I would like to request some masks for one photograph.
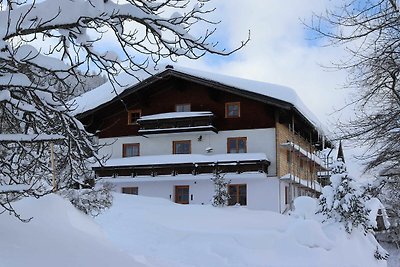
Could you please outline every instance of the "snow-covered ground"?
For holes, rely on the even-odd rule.
[[[254,211],[241,207],[215,208],[211,206],[191,205],[178,205],[162,199],[116,194],[113,207],[94,220],[78,212],[66,201],[57,196],[52,195],[39,199],[26,199],[16,203],[16,208],[26,217],[35,216],[29,224],[22,223],[7,214],[0,214],[0,266],[74,266],[132,266],[189,267],[194,266],[209,267],[256,266],[337,267],[365,267],[386,266],[386,261],[377,261],[373,256],[374,246],[368,236],[355,232],[350,236],[339,230],[337,225],[322,225],[305,212],[307,208],[300,209],[296,216],[287,216],[265,211]]]
[[[48,267],[52,266],[63,267],[89,267],[94,266],[99,267],[122,266],[144,266],[139,263],[135,264],[135,260],[115,247],[106,237],[101,227],[94,223],[93,219],[83,214],[72,206],[69,202],[56,195],[49,195],[39,199],[30,198],[22,200],[15,204],[15,208],[20,212],[23,218],[34,218],[28,223],[24,223],[5,213],[0,215],[0,267],[20,267],[33,266]]]

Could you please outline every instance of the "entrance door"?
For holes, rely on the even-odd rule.
[[[184,204],[189,204],[189,186],[187,185],[183,185],[185,186],[175,186],[175,203]]]

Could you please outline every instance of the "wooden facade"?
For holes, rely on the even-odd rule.
[[[317,130],[292,104],[279,100],[223,85],[210,81],[171,70],[167,70],[159,75],[136,85],[113,100],[91,111],[86,112],[78,116],[88,130],[97,134],[99,138],[104,138],[134,136],[149,134],[190,132],[190,126],[199,123],[204,127],[200,130],[217,132],[222,131],[274,128],[276,133],[275,141],[276,145],[276,173],[278,177],[289,174],[311,181],[315,181],[318,168],[312,160],[282,146],[283,143],[291,142],[301,147],[309,153],[313,153],[322,148],[320,136]],[[192,166],[180,165],[174,166],[143,166],[132,168],[106,168],[98,169],[97,173],[101,176],[125,175],[129,176],[186,173],[192,173],[213,172],[210,166],[196,169]],[[202,118],[172,119],[161,122],[148,120],[144,122],[136,121],[137,115],[144,116],[175,112],[177,107],[188,108],[193,112],[208,112],[213,115]],[[268,163],[240,164],[230,167],[226,171],[240,172],[247,171],[267,171]],[[233,110],[234,116],[226,114],[232,108],[238,110]],[[166,129],[162,124],[170,124]]]
[[[128,124],[128,110],[140,110],[142,116],[164,113],[174,112],[176,104],[190,103],[192,111],[212,111],[214,114],[213,124],[218,131],[241,129],[270,128],[275,126],[275,116],[276,108],[257,101],[230,93],[224,92],[211,87],[188,81],[183,81],[176,77],[160,80],[149,87],[127,96],[111,104],[106,107],[95,112],[84,116],[79,116],[89,131],[94,132],[98,131],[99,138],[139,135],[140,126],[137,124]],[[225,118],[225,104],[229,102],[240,102],[240,117],[236,118]]]

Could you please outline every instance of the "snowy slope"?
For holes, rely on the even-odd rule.
[[[23,223],[6,213],[0,214],[0,267],[19,267],[34,266],[48,267],[52,266],[63,267],[87,267],[94,266],[99,267],[122,266],[144,266],[128,255],[118,250],[105,236],[102,229],[90,218],[78,211],[67,201],[56,195],[51,195],[38,199],[31,198],[22,200],[15,204],[15,208],[26,218],[35,217],[28,223]]]
[[[117,194],[115,198],[114,207],[96,219],[114,243],[126,252],[150,266],[188,267],[192,266],[205,267],[260,266],[321,267],[340,266],[365,267],[386,266],[386,261],[376,261],[373,256],[374,246],[369,237],[357,232],[351,235],[339,230],[337,225],[331,225],[323,226],[314,219],[305,219],[301,216],[286,216],[266,211],[253,211],[240,207],[215,208],[211,206],[190,205],[179,205],[163,199],[159,199]]]

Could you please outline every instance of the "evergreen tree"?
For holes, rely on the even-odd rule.
[[[372,227],[369,220],[369,215],[370,211],[366,204],[372,197],[368,194],[368,190],[355,181],[352,177],[348,175],[344,162],[339,158],[332,170],[332,176],[330,177],[331,185],[325,186],[319,199],[319,212],[322,213],[327,220],[331,220],[343,223],[346,231],[350,234],[354,228],[361,227],[365,232]]]
[[[217,169],[214,173],[213,178],[210,180],[214,183],[215,193],[212,200],[212,205],[216,207],[223,207],[227,205],[230,197],[228,191],[228,186],[230,182],[226,181],[225,177],[221,174],[222,172],[218,170]]]

